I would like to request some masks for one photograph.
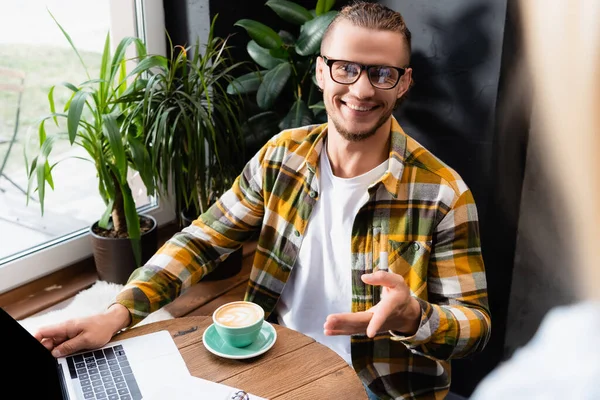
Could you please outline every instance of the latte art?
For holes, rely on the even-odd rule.
[[[215,320],[220,324],[229,327],[242,327],[254,324],[257,320],[261,319],[263,314],[257,305],[242,303],[233,303],[222,307],[215,315]]]

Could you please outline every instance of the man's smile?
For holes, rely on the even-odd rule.
[[[348,108],[353,111],[358,112],[368,112],[376,109],[380,107],[379,106],[375,104],[360,103],[349,101],[345,101],[340,99],[340,103]]]

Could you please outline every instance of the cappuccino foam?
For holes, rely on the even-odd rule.
[[[229,327],[242,327],[251,325],[262,318],[262,314],[258,307],[260,306],[254,306],[250,304],[238,303],[224,305],[215,315],[215,320],[220,324]]]

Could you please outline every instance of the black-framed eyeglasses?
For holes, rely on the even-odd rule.
[[[367,75],[371,85],[379,89],[387,90],[392,89],[397,85],[400,79],[404,74],[407,69],[393,66],[373,65],[365,65],[355,62],[343,60],[338,60],[330,59],[325,56],[321,55],[321,57],[330,70],[331,79],[340,84],[349,85],[358,81],[363,70],[367,70]]]

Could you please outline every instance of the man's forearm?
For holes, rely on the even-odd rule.
[[[123,305],[119,303],[115,303],[110,306],[104,313],[107,318],[108,322],[111,326],[113,331],[113,335],[123,329],[127,327],[131,324],[131,315],[128,309]]]

